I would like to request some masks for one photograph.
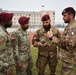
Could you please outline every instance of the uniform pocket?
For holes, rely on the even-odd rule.
[[[0,39],[0,51],[4,50],[5,48],[6,50],[6,43],[4,39],[2,39],[4,38]]]

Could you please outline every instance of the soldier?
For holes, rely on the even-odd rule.
[[[33,42],[34,47],[38,47],[38,58],[36,64],[37,69],[38,67],[38,75],[45,75],[45,69],[47,64],[49,64],[50,70],[50,75],[57,75],[55,74],[56,70],[56,67],[58,62],[57,59],[57,47],[52,41],[52,39],[47,37],[52,29],[54,36],[56,36],[58,39],[60,36],[59,30],[52,26],[51,25],[51,20],[49,15],[48,14],[44,14],[46,15],[43,15],[41,20],[42,20],[43,27],[37,30],[33,37],[32,44]]]
[[[15,65],[14,67],[15,63],[13,56],[13,52],[11,40],[9,36],[9,34],[6,30],[7,28],[12,26],[12,21],[13,13],[1,12],[0,15],[0,75],[14,75],[14,71]]]
[[[30,50],[30,41],[29,37],[30,39],[29,32],[27,30],[29,27],[29,20],[30,18],[25,16],[21,16],[18,21],[21,27],[17,30],[12,33],[12,38],[13,38],[12,42],[13,44],[14,56],[16,63],[16,74],[19,75],[32,75],[32,70],[33,64]]]
[[[54,37],[53,36],[53,35],[52,31],[50,36],[53,37],[52,40],[53,38],[53,42],[54,42],[60,47],[63,49],[62,56],[62,64],[61,75],[74,75],[74,64],[76,64],[76,25],[75,16],[75,12],[74,8],[70,7],[65,8],[62,12],[63,18],[63,19],[65,23],[69,23],[68,24],[65,28],[62,36],[59,40]],[[59,41],[54,41],[57,40]]]

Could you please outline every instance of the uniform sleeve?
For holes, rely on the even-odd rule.
[[[69,44],[71,47],[76,47],[76,27],[73,28],[68,32]]]
[[[5,49],[6,49],[6,45],[5,34],[4,33],[0,31],[0,51],[1,51]]]
[[[12,32],[12,38],[14,38],[10,40],[12,40],[12,44],[13,48],[14,56],[15,61],[19,62],[19,58],[18,47],[18,37],[16,32]]]
[[[3,58],[3,55],[1,55],[2,53],[1,52],[5,50],[6,48],[6,42],[5,35],[3,31],[0,31],[0,54],[0,58]],[[0,59],[0,71],[4,70],[3,69],[4,63],[4,59]]]
[[[33,37],[32,42],[33,46],[38,47],[39,45],[39,35],[37,30]]]
[[[61,58],[61,48],[57,46],[57,55],[59,58],[60,60]],[[61,31],[60,33],[58,29],[58,32],[57,37],[59,41],[61,37]]]
[[[60,60],[62,57],[62,49],[61,48],[57,46],[57,58]]]
[[[67,31],[68,32],[64,31],[64,33],[60,40],[59,39],[60,47],[65,50],[69,50],[74,47],[76,47],[76,27],[72,27],[72,28]],[[64,34],[65,34],[65,35],[64,36]]]
[[[61,40],[61,32],[60,34],[59,30],[57,30],[56,33],[57,34],[52,37],[52,41],[57,45],[60,46],[60,43],[59,43]]]
[[[61,38],[61,33],[59,31],[58,29],[57,38]]]

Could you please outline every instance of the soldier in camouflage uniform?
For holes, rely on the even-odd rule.
[[[54,36],[56,36],[58,39],[60,36],[59,30],[52,26],[51,26],[50,22],[51,24],[50,16],[47,14],[46,14],[42,16],[42,19],[43,27],[37,30],[33,37],[32,44],[33,42],[34,47],[38,47],[38,58],[36,64],[37,69],[38,67],[38,75],[45,75],[45,69],[47,65],[48,64],[50,68],[50,75],[57,75],[55,74],[56,70],[56,67],[58,62],[57,59],[57,47],[52,41],[52,39],[47,37],[47,36],[50,32],[52,29]]]
[[[12,38],[14,38],[12,42],[13,44],[14,56],[16,63],[16,74],[19,75],[32,75],[32,70],[33,64],[31,56],[30,47],[30,41],[29,37],[30,39],[29,32],[27,30],[29,26],[29,17],[23,16],[22,15],[19,19],[19,21],[18,21],[21,26],[20,28],[12,33]]]
[[[6,30],[7,27],[11,27],[12,25],[12,20],[11,22],[13,15],[12,13],[3,12],[1,13],[0,14],[0,75],[14,75],[14,71],[15,65],[14,67],[15,63],[13,56],[13,52],[11,40],[9,36],[9,34]]]
[[[62,13],[64,22],[67,23],[68,23],[68,24],[65,29],[62,36],[59,40],[54,37],[52,38],[53,40],[54,43],[55,41],[57,45],[63,49],[62,54],[62,64],[61,75],[74,75],[74,64],[76,64],[76,22],[74,18],[75,18],[75,11],[72,7],[68,7],[64,9]],[[53,36],[53,34],[52,32],[50,36],[52,37]]]

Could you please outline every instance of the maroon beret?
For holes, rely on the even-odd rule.
[[[25,16],[21,16],[18,21],[20,25],[24,25],[25,23],[29,21],[30,18]]]
[[[46,21],[50,19],[50,16],[48,14],[44,14],[46,15],[43,15],[41,19],[42,21]]]
[[[13,13],[1,12],[0,15],[0,20],[4,21],[5,22],[11,21],[13,16]]]
[[[75,13],[75,9],[74,11],[73,7],[69,7],[65,8],[62,12],[62,15],[68,12],[69,13]]]

